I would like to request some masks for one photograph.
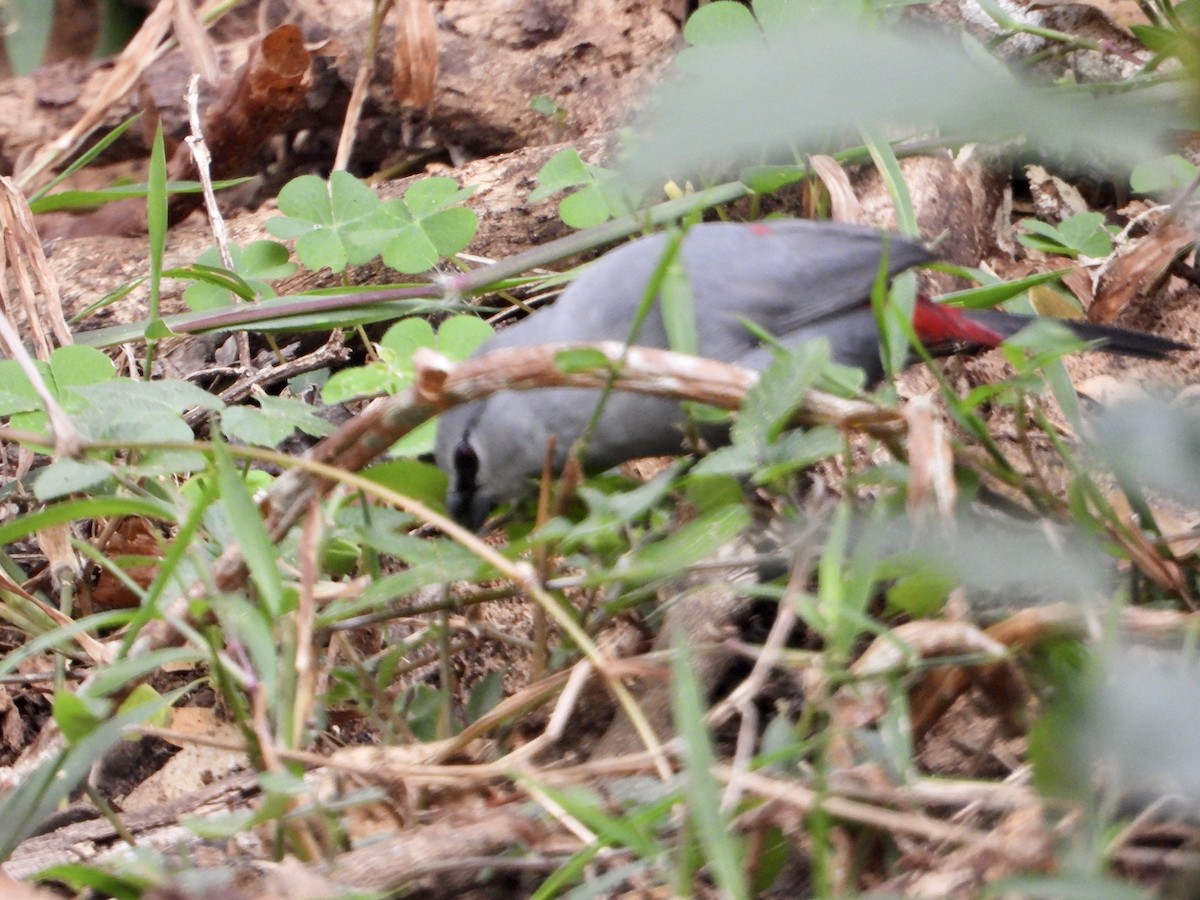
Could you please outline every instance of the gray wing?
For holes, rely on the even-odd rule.
[[[793,220],[746,225],[717,223],[694,226],[685,236],[681,252],[693,298],[701,356],[763,368],[772,355],[740,321],[747,318],[790,345],[822,335],[831,339],[835,358],[849,363],[877,357],[873,319],[868,308],[859,309],[868,298],[886,255],[889,276],[932,257],[918,242],[856,226]],[[479,481],[499,499],[518,495],[529,476],[539,472],[548,434],[556,434],[559,463],[591,418],[600,393],[576,389],[543,389],[529,392],[508,392],[446,412],[439,423],[436,454],[441,467],[451,473],[454,448],[468,434],[479,455]],[[554,305],[493,336],[476,352],[562,342],[630,339],[630,327],[668,244],[668,235],[660,234],[626,244],[599,259],[579,275]],[[588,451],[588,463],[598,470],[635,457],[679,452],[682,436],[683,411],[672,401],[616,392],[610,395]],[[656,304],[632,342],[650,346],[669,346]]]
[[[761,343],[740,322],[746,318],[781,339],[867,301],[886,254],[888,277],[933,257],[919,242],[858,226],[801,220],[781,220],[754,224],[713,223],[694,226],[685,236],[681,251],[696,314],[700,355],[724,361],[737,361]],[[485,345],[486,349],[583,340],[627,340],[631,323],[667,247],[668,236],[659,234],[627,244],[604,256],[581,273],[554,306],[495,336]],[[649,346],[669,346],[657,303],[633,342]]]

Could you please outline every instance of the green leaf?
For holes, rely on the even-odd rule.
[[[594,550],[607,548],[613,544],[613,535],[618,529],[639,519],[664,498],[671,488],[679,467],[677,463],[669,467],[644,484],[637,487],[608,493],[586,484],[579,487],[579,496],[587,504],[587,516],[561,536],[564,547]],[[538,534],[548,534],[546,529]]]
[[[399,201],[389,201],[388,212],[393,214],[391,226],[388,230],[394,235],[388,242],[382,253],[384,263],[395,270],[406,273],[420,273],[431,269],[439,260],[441,256],[431,238],[417,222],[405,222],[402,216],[394,215]]]
[[[830,426],[805,429],[794,429],[782,435],[769,446],[766,452],[753,468],[744,472],[752,476],[754,483],[764,485],[781,479],[810,467],[817,462],[837,455],[845,449],[845,440],[840,431]]]
[[[403,597],[422,587],[462,580],[478,580],[488,576],[491,569],[472,553],[449,541],[431,541],[398,534],[379,527],[361,527],[353,530],[360,543],[403,560],[409,567],[402,572],[375,580],[363,594],[348,601],[331,604],[322,612],[321,622],[331,622],[369,610]]]
[[[328,573],[331,578],[339,579],[350,575],[360,563],[362,558],[361,548],[356,542],[352,542],[344,538],[335,536],[328,540],[321,551],[320,564],[323,570]]]
[[[221,256],[217,247],[210,247],[201,254],[194,266],[189,269],[166,273],[174,277],[191,277],[200,279],[200,283],[189,286],[184,292],[185,303],[193,310],[221,308],[232,304],[231,291],[244,300],[275,297],[276,293],[265,279],[280,279],[292,275],[298,266],[289,259],[287,248],[276,241],[258,240],[244,247],[234,244],[228,246],[233,268],[231,272],[221,267]]]
[[[118,708],[119,712],[127,712],[149,704],[153,704],[153,712],[147,722],[156,727],[165,728],[169,726],[169,710],[161,703],[162,695],[147,683],[141,683],[136,685],[120,704]],[[136,734],[130,739],[137,740]]]
[[[738,179],[755,193],[768,194],[773,193],[788,185],[802,180],[808,176],[809,170],[804,166],[755,166],[743,168]]]
[[[474,211],[460,206],[435,212],[423,217],[421,223],[427,237],[442,258],[453,256],[466,248],[474,237],[479,222]]]
[[[258,590],[264,609],[274,619],[283,613],[283,587],[278,565],[278,553],[268,534],[265,525],[228,448],[222,440],[213,441],[215,467],[222,505],[234,530],[240,550]]]
[[[371,364],[342,370],[331,375],[322,388],[322,401],[327,404],[343,403],[353,398],[377,395],[387,392],[395,386],[395,376],[386,364],[378,362]]]
[[[1198,170],[1194,164],[1178,154],[1172,154],[1137,165],[1133,170],[1130,177],[1130,183],[1134,192],[1143,194],[1174,193],[1182,190],[1196,178]]]
[[[425,319],[413,317],[401,320],[387,330],[378,345],[379,359],[366,365],[335,372],[321,390],[324,403],[342,403],[352,397],[397,392],[413,381],[413,355],[419,348],[433,348],[438,343],[432,327]]]
[[[676,241],[671,244],[674,253],[664,272],[659,291],[661,311],[670,349],[675,351],[695,355],[698,351],[698,341],[695,311],[691,289],[678,251],[680,242]]]
[[[460,190],[455,179],[443,176],[423,178],[412,184],[404,193],[404,201],[416,219],[425,218],[454,204],[460,203],[474,193],[474,187]]]
[[[1017,236],[1022,244],[1047,252],[1074,257],[1081,255],[1092,257],[1103,257],[1112,252],[1112,238],[1103,215],[1099,213],[1080,213],[1065,219],[1057,227],[1034,219],[1023,219],[1020,223],[1027,233]]]
[[[627,849],[643,859],[653,860],[661,854],[662,849],[656,840],[655,829],[620,812],[610,811],[604,799],[585,787],[575,786],[568,789],[559,789],[546,784],[536,786],[570,815],[581,822],[598,836],[601,845]]]
[[[310,269],[330,268],[333,272],[340,272],[349,264],[362,265],[378,254],[380,245],[370,239],[371,233],[370,223],[381,205],[378,196],[357,178],[343,171],[332,172],[328,183],[312,175],[300,176],[284,186],[279,195],[278,206],[284,216],[271,219],[266,224],[267,231],[276,237],[296,239],[296,253]]]
[[[476,214],[469,209],[452,206],[470,196],[474,188],[459,189],[453,178],[440,177],[424,179],[413,184],[406,192],[403,200],[395,198],[384,203],[371,227],[381,234],[383,262],[398,271],[415,274],[431,269],[440,259],[454,255],[467,247],[474,235],[478,224]]]
[[[761,456],[758,448],[748,443],[741,443],[721,447],[701,459],[693,468],[693,474],[706,476],[729,475],[743,475],[756,471],[760,463]]]
[[[159,312],[159,302],[166,236],[168,225],[168,209],[166,155],[161,120],[156,126],[148,171],[146,203],[147,215],[147,227],[150,249],[149,255],[150,269],[150,292],[149,313],[152,320],[157,319]]]
[[[93,491],[103,486],[114,478],[113,468],[108,464],[98,461],[64,458],[54,462],[40,471],[34,483],[34,493],[37,498],[44,502],[74,493]]]
[[[467,358],[493,331],[490,325],[474,315],[455,315],[443,322],[436,334],[426,319],[415,317],[403,319],[390,327],[378,344],[379,360],[361,367],[343,370],[331,376],[322,389],[322,397],[325,403],[339,403],[356,396],[367,396],[383,392],[394,393],[406,388],[413,381],[412,354],[422,348],[436,349],[455,362]]]
[[[539,170],[536,177],[540,185],[529,194],[528,203],[534,205],[567,188],[589,183],[591,178],[586,165],[575,148],[565,148],[552,156]]]
[[[0,525],[0,545],[9,544],[52,526],[82,520],[102,517],[139,516],[174,523],[176,519],[174,508],[164,503],[138,498],[99,497],[63,502],[21,516]]]
[[[743,408],[732,429],[732,439],[735,445],[746,445],[759,451],[776,438],[788,423],[807,391],[812,388],[823,370],[830,362],[828,341],[821,339],[808,342],[797,348],[778,354],[747,395]]]
[[[84,210],[95,209],[112,202],[148,197],[153,189],[150,185],[136,184],[127,184],[92,190],[69,190],[45,196],[30,205],[32,211],[38,214],[62,210]],[[189,181],[164,181],[163,186],[164,195],[199,193],[203,188],[199,182]],[[244,183],[249,178],[243,178],[213,183],[217,188]]]
[[[548,95],[543,93],[533,96],[529,103],[529,108],[535,112],[548,117],[557,117],[565,115],[565,110],[555,101]]]
[[[182,337],[171,329],[167,322],[156,316],[154,316],[147,321],[144,329],[139,337],[149,342],[174,337]]]
[[[417,426],[391,445],[388,452],[394,456],[403,457],[416,457],[433,451],[435,446],[437,424],[436,420],[431,419]]]
[[[538,203],[558,192],[573,187],[581,188],[561,201],[559,212],[564,223],[579,229],[593,227],[607,221],[615,215],[633,211],[624,195],[626,187],[613,171],[597,166],[585,164],[573,148],[568,148],[552,156],[538,173],[539,187],[530,193],[528,200],[530,204]]]
[[[144,896],[151,887],[147,880],[130,876],[120,877],[100,870],[91,865],[66,863],[43,869],[38,872],[37,879],[43,882],[67,885],[78,895],[110,897],[116,900],[136,900]]]
[[[447,482],[445,474],[436,466],[410,459],[396,459],[370,467],[363,472],[364,477],[380,483],[404,495],[418,500],[436,509],[441,509],[446,492]],[[422,546],[428,546],[430,542],[422,540]]]
[[[308,268],[317,271],[328,268],[332,273],[342,272],[350,262],[350,255],[342,238],[329,230],[316,229],[299,237],[296,242],[296,254]]]
[[[907,572],[899,576],[887,590],[886,595],[891,608],[907,614],[915,618],[931,616],[941,609],[949,592],[958,582],[950,573],[928,564],[927,560],[919,559],[906,566]]]
[[[1195,39],[1173,29],[1134,24],[1129,26],[1133,34],[1146,48],[1159,55],[1169,57],[1175,57],[1182,60],[1195,59],[1196,53],[1196,43]]]
[[[1100,213],[1080,213],[1065,219],[1058,227],[1068,246],[1078,249],[1081,254],[1091,257],[1103,257],[1112,252],[1112,235],[1107,229],[1104,215]]]
[[[698,834],[712,875],[721,895],[740,900],[749,900],[750,894],[742,866],[747,853],[743,842],[722,813],[719,788],[713,770],[716,760],[704,720],[705,702],[684,633],[681,629],[673,637],[671,692],[674,723],[683,743],[686,811]]]
[[[743,531],[750,523],[749,513],[740,505],[715,509],[672,532],[662,539],[640,548],[621,564],[619,575],[624,579],[649,581],[669,577],[712,554]]]
[[[1022,219],[1019,224],[1028,233],[1045,237],[1052,240],[1061,242],[1061,237],[1056,227],[1050,224],[1037,219]]]
[[[184,290],[185,304],[190,308],[197,311],[217,309],[232,306],[237,298],[247,301],[255,300],[255,289],[237,274],[215,266],[209,266],[198,262],[191,266],[169,270],[163,274],[167,277],[190,280],[196,282]]]
[[[482,318],[472,315],[456,315],[445,320],[438,328],[436,340],[436,349],[452,361],[460,362],[468,358],[489,338],[494,334],[494,328]]]
[[[688,18],[684,28],[684,37],[687,42],[695,46],[718,45],[763,36],[756,19],[744,5],[726,0],[716,0],[699,8]]]
[[[425,318],[412,317],[401,321],[390,327],[384,335],[379,344],[380,348],[390,350],[393,356],[389,366],[392,370],[411,374],[412,370],[411,357],[417,349],[435,348],[436,340],[434,329]]]
[[[1058,239],[1045,238],[1034,234],[1018,234],[1018,241],[1023,245],[1050,255],[1061,255],[1073,257],[1078,254],[1068,248]]]
[[[273,700],[268,711],[277,719],[286,716],[291,707],[290,699],[278,694],[282,673],[285,679],[291,677],[282,668],[287,665],[286,657],[281,654],[277,636],[272,626],[287,609],[282,605],[283,595],[279,595],[281,603],[277,608],[263,598],[258,604],[251,604],[244,595],[223,594],[212,599],[212,607],[221,626],[221,633],[228,644],[237,644],[248,659],[255,678],[262,682],[258,689]]]
[[[504,680],[504,672],[494,671],[489,673],[472,688],[466,706],[467,720],[472,723],[478,720],[497,706],[505,697],[503,684]]]
[[[65,691],[57,691],[53,701],[53,714],[55,721],[68,743],[75,743],[90,735],[104,719],[109,711],[109,705],[102,701],[90,700],[80,695]]]
[[[614,366],[602,351],[590,348],[558,351],[554,358],[555,365],[562,373],[569,374],[612,370]]]
[[[253,446],[273,447],[290,437],[297,430],[316,437],[321,437],[330,434],[334,429],[332,424],[319,416],[314,408],[309,404],[297,399],[262,396],[257,398],[260,409],[243,406],[232,407],[224,412],[221,418],[221,426],[225,434]]]
[[[1044,284],[1060,281],[1072,269],[1060,269],[1047,272],[1035,274],[1009,282],[1001,282],[951,293],[940,296],[937,302],[969,309],[991,309],[1032,289]]]
[[[171,379],[147,382],[138,381],[128,378],[117,378],[112,380],[76,387],[74,392],[94,407],[101,410],[124,409],[142,409],[148,406],[176,413],[182,413],[194,408],[221,410],[225,405],[219,398],[190,382],[179,379]]]
[[[132,126],[141,119],[141,112],[132,115],[116,126],[74,159],[48,183],[30,196],[29,203],[32,212],[36,214],[46,211],[38,205],[56,187],[76,172],[88,165]]]
[[[291,260],[287,248],[278,242],[261,239],[252,242],[244,247],[234,244],[230,248],[236,271],[248,279],[278,279],[288,277],[294,273],[297,267]],[[215,254],[217,248],[211,248]]]
[[[331,376],[322,389],[322,397],[325,403],[344,402],[352,397],[399,392],[413,382],[412,354],[420,348],[434,348],[456,362],[466,358],[493,333],[492,327],[475,315],[452,316],[443,323],[436,334],[425,319],[414,317],[402,320],[389,328],[378,345],[380,359],[365,366],[344,370]],[[431,450],[436,424],[429,422],[418,427],[395,443],[390,451],[399,455],[416,455]]]
[[[608,209],[601,192],[595,185],[588,185],[566,197],[561,201],[559,209],[562,221],[572,228],[583,229],[595,227],[604,223],[610,217]]]
[[[361,220],[374,212],[380,204],[379,198],[373,190],[359,179],[344,171],[335,171],[330,175],[328,196],[329,200],[328,211],[332,222],[352,222]]]
[[[75,345],[71,345],[58,348],[52,352],[49,363],[50,374],[59,396],[64,389],[76,386],[100,383],[115,378],[115,368],[111,360],[102,352],[90,347]]]
[[[24,371],[16,360],[6,359],[0,361],[0,416],[10,416],[15,414],[41,410],[41,401]],[[51,381],[49,366],[42,361],[33,361],[45,381]]]

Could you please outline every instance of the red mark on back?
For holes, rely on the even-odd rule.
[[[771,227],[768,225],[760,222],[758,223],[752,223],[747,226],[748,230],[753,234],[759,236],[768,236],[773,233]]]
[[[963,310],[934,302],[924,297],[918,297],[913,316],[913,327],[922,342],[931,348],[949,344],[965,344],[989,348],[998,346],[1004,338],[1003,334],[971,320]]]

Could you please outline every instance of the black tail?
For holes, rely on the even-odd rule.
[[[1147,333],[1075,320],[1055,319],[1082,340],[1101,342],[1100,349],[1110,352],[1152,359],[1166,358],[1172,352],[1193,350],[1191,346],[1170,339]],[[994,311],[972,311],[965,313],[970,320],[1000,333],[1005,337],[1011,336],[1039,317],[1017,315]]]

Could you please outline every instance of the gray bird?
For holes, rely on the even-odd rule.
[[[750,320],[790,348],[820,336],[829,342],[834,361],[864,369],[871,383],[882,377],[878,331],[869,298],[885,258],[888,277],[935,258],[922,244],[901,236],[854,225],[803,220],[776,220],[747,224],[711,223],[694,225],[685,234],[679,252],[692,297],[699,355],[761,371],[774,354],[742,321]],[[560,470],[571,447],[592,418],[600,395],[595,389],[545,388],[501,393],[449,410],[440,417],[435,450],[437,464],[449,475],[448,509],[457,520],[477,529],[495,505],[525,495],[541,470],[549,436],[555,435],[556,465]],[[628,339],[634,318],[669,242],[668,234],[660,233],[625,244],[586,267],[553,305],[494,335],[475,352],[558,343]],[[686,415],[678,402],[634,393],[611,392],[587,447],[584,465],[599,472],[632,458],[681,453]],[[914,315],[914,329],[933,353],[946,353],[995,346],[1027,324],[1031,318],[994,311],[966,311],[921,299]],[[1105,349],[1153,358],[1183,346],[1151,335],[1070,321],[1063,323],[1083,339],[1103,341]],[[668,348],[667,334],[656,303],[632,343],[644,346]]]

